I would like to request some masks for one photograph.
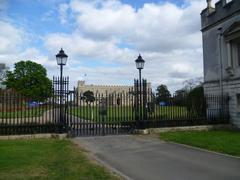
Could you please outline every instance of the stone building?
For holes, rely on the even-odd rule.
[[[229,109],[231,121],[232,124],[240,128],[240,0],[220,0],[215,4],[215,8],[213,8],[211,0],[207,0],[207,7],[201,13],[201,17],[203,45],[204,73],[204,88],[205,94],[213,94],[224,95],[226,94],[230,97],[229,102]]]
[[[129,92],[132,87],[133,86],[128,86],[112,85],[92,85],[94,84],[89,85],[85,84],[85,81],[81,81],[83,80],[79,81],[78,82],[78,91],[79,93],[83,92],[82,93],[89,90],[90,91],[91,91],[95,94],[104,94],[109,93],[107,94],[114,93],[124,93]]]
[[[79,81],[78,82],[77,91],[79,95],[85,93],[83,92],[89,91],[93,92],[97,101],[100,101],[96,98],[101,97],[107,97],[108,99],[109,104],[115,105],[118,104],[127,104],[125,103],[132,104],[133,102],[133,98],[129,97],[133,95],[133,86],[115,85],[92,85],[94,84],[89,85],[85,84],[85,81],[81,81],[83,80]],[[151,87],[151,83],[148,83],[147,86],[148,89],[152,88]]]

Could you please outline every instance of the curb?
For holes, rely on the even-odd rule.
[[[0,140],[11,140],[26,139],[45,139],[45,138],[47,139],[48,138],[63,139],[67,138],[67,134],[57,134],[53,133],[55,134],[36,134],[20,135],[14,135],[0,136]]]
[[[221,129],[225,128],[226,129],[232,128],[232,126],[228,124],[219,124],[217,125],[205,125],[193,126],[189,126],[173,127],[169,127],[157,128],[141,129],[137,129],[132,133],[135,134],[146,135],[151,134],[164,132],[175,131],[179,131],[196,130],[200,131],[204,130]]]

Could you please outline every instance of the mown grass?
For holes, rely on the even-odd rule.
[[[133,119],[134,117],[134,112],[132,107],[128,107],[124,106],[126,107],[108,107],[107,109],[107,113],[105,117],[105,120],[107,120],[110,122],[116,121],[114,122],[121,121],[128,121]],[[78,117],[88,120],[98,122],[102,122],[103,119],[102,118],[100,113],[100,109],[97,107],[93,107],[83,106],[81,107],[75,107],[70,109],[69,112],[71,114]]]
[[[148,112],[147,115],[149,118],[161,120],[160,119],[166,120],[167,119],[178,119],[186,117],[190,116],[189,115],[189,114],[186,108],[187,107],[169,106],[157,106],[154,112]],[[107,122],[130,121],[135,119],[135,111],[133,107],[127,106],[116,106],[114,107],[107,107],[107,113],[106,118]],[[84,119],[94,121],[101,122],[102,120],[100,116],[100,110],[98,107],[94,106],[91,107],[87,106],[82,106],[80,107],[76,107],[70,108],[68,112],[73,115]]]
[[[38,117],[43,115],[45,111],[49,110],[50,109],[52,108],[45,106],[42,107],[35,107],[23,109],[18,109],[17,111],[17,108],[13,110],[9,111],[0,111],[0,118],[19,118]]]
[[[213,151],[224,153],[236,156],[240,156],[240,131],[232,130],[211,130],[209,131],[186,131],[180,132],[182,131],[172,132],[168,132],[160,133],[160,139],[168,141],[170,141],[178,143],[185,144],[210,150]]]
[[[116,177],[111,175],[107,170],[92,162],[87,158],[83,151],[73,144],[68,140],[44,139],[38,140],[11,140],[7,141],[3,140],[0,141],[0,179],[8,180],[15,179],[72,179],[98,179],[102,180],[109,179],[116,179]]]

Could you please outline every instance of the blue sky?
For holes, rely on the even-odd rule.
[[[199,0],[154,0],[150,1],[144,0],[95,0],[91,1],[83,0],[50,0],[46,1],[40,0],[2,0],[0,3],[0,21],[2,28],[0,31],[0,39],[4,42],[0,46],[0,61],[7,63],[11,68],[18,60],[30,59],[42,64],[48,69],[49,77],[57,74],[58,72],[54,56],[62,46],[69,56],[69,60],[64,72],[72,78],[72,85],[76,85],[77,80],[84,79],[93,84],[127,84],[131,85],[134,77],[137,77],[134,61],[140,52],[146,60],[146,67],[143,72],[145,77],[152,82],[154,87],[160,84],[167,84],[172,91],[181,88],[183,81],[190,78],[202,76],[202,58],[200,24],[200,12],[206,5],[205,1]],[[83,75],[87,73],[87,78]]]
[[[39,35],[45,35],[56,32],[71,33],[74,28],[74,23],[66,25],[61,24],[57,15],[58,13],[58,8],[59,4],[64,3],[69,3],[69,0],[50,1],[32,0],[12,0],[7,3],[8,9],[6,15],[17,25],[21,27],[22,25],[28,31],[34,35],[38,36]],[[128,4],[135,8],[136,10],[143,7],[145,3],[151,3],[160,4],[165,3],[165,0],[126,0],[120,1],[125,4]],[[41,41],[37,38],[28,45],[31,46],[35,46],[39,48],[44,51]],[[169,0],[167,1],[175,4],[180,7],[183,6],[184,2],[183,0]],[[127,43],[126,45],[122,45],[122,47],[128,47]]]

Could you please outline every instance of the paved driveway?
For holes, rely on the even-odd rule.
[[[175,144],[163,142],[153,138],[140,136],[122,135],[117,136],[87,137],[80,137],[72,139],[81,146],[90,151],[100,160],[123,174],[130,179],[143,180],[211,180],[240,180],[240,159],[199,150]]]

